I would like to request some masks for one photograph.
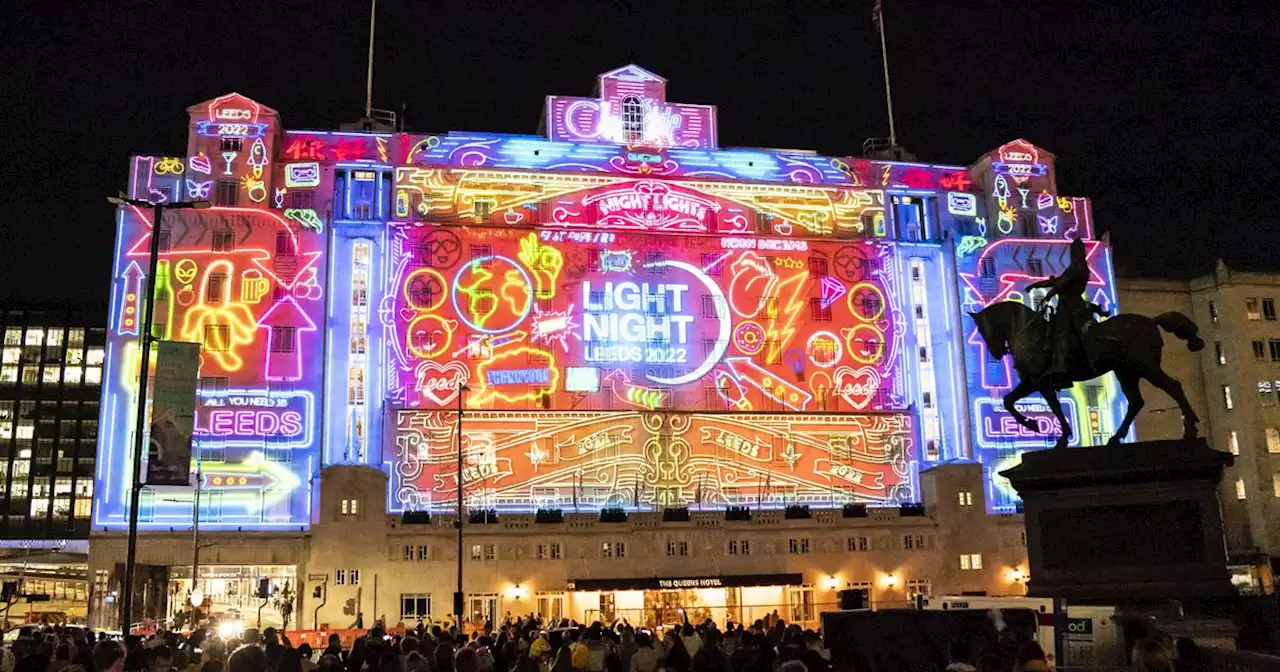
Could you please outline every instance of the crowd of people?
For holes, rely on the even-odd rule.
[[[688,622],[659,632],[627,623],[581,625],[569,620],[547,623],[534,616],[509,620],[499,627],[466,635],[453,628],[423,625],[391,634],[378,624],[346,647],[335,633],[319,652],[306,643],[296,645],[272,628],[245,631],[240,636],[224,639],[203,628],[186,635],[165,631],[148,638],[132,635],[120,640],[82,630],[57,628],[34,629],[5,650],[2,672],[440,672],[823,672],[830,669],[830,656],[817,633],[777,620],[768,625],[762,620],[748,627],[730,622],[723,630],[710,620],[696,625]]]
[[[121,639],[83,629],[54,627],[30,628],[1,653],[0,672],[825,672],[831,669],[831,656],[818,633],[776,619],[757,621],[749,627],[729,622],[723,630],[710,620],[696,625],[688,622],[658,631],[625,623],[581,625],[571,621],[545,622],[532,615],[466,635],[451,627],[419,625],[389,633],[379,623],[345,647],[337,634],[332,634],[318,652],[308,643],[295,644],[273,628],[248,630],[227,639],[204,627],[187,635],[163,631],[149,637],[131,635]],[[1191,641],[1152,637],[1140,640],[1132,650],[1133,672],[1194,672],[1205,669],[1198,649]],[[951,644],[946,672],[1003,672],[1009,669],[1009,658],[989,655],[975,657],[965,642],[957,641]],[[1040,645],[1025,641],[1018,649],[1012,672],[1047,672],[1051,669]]]

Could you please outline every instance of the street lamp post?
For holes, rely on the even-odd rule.
[[[463,578],[463,552],[464,548],[463,537],[463,508],[464,504],[463,491],[463,441],[462,426],[464,411],[464,397],[469,388],[460,382],[457,389],[457,493],[455,526],[457,530],[457,589],[454,596],[454,616],[460,632],[462,625],[462,617],[464,605]]]
[[[211,207],[208,201],[161,203],[124,197],[122,193],[119,197],[108,197],[108,202],[117,205],[130,205],[140,208],[150,208],[153,214],[151,238],[150,242],[145,297],[139,308],[144,312],[139,338],[140,350],[140,365],[134,438],[126,565],[121,606],[121,631],[127,635],[131,630],[131,617],[134,577],[136,566],[138,512],[141,484],[141,464],[143,452],[143,440],[146,417],[146,400],[150,358],[150,348],[154,339],[152,335],[154,297],[159,251],[159,242],[164,211],[174,209],[201,209]]]

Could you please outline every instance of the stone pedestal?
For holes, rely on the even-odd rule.
[[[1224,467],[1232,463],[1231,455],[1209,449],[1204,439],[1139,442],[1120,446],[1037,451],[1024,454],[1020,465],[1001,472],[1023,498],[1027,533],[1031,596],[1065,598],[1069,601],[1098,601],[1113,604],[1125,601],[1225,597],[1236,593],[1229,579],[1217,489]]]

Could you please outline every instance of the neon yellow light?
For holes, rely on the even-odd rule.
[[[233,301],[231,290],[236,267],[227,260],[217,260],[208,265],[201,280],[198,301],[185,312],[181,334],[184,340],[203,343],[202,356],[214,358],[222,369],[230,372],[237,371],[243,366],[243,360],[237,352],[238,348],[253,344],[256,319],[244,303]],[[220,285],[220,296],[211,303],[207,294],[210,284],[210,277],[216,274],[223,275]]]

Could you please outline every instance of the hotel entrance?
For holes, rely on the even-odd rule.
[[[625,619],[631,625],[658,629],[678,626],[685,622],[698,623],[711,618],[722,627],[726,621],[749,624],[758,619],[763,620],[776,610],[784,619],[791,615],[789,604],[803,588],[801,574],[771,574],[767,575],[733,575],[720,577],[605,579],[585,579],[570,582],[573,612],[583,614],[587,623],[598,621],[606,624]],[[807,617],[804,622],[817,621],[810,609],[796,612]]]

